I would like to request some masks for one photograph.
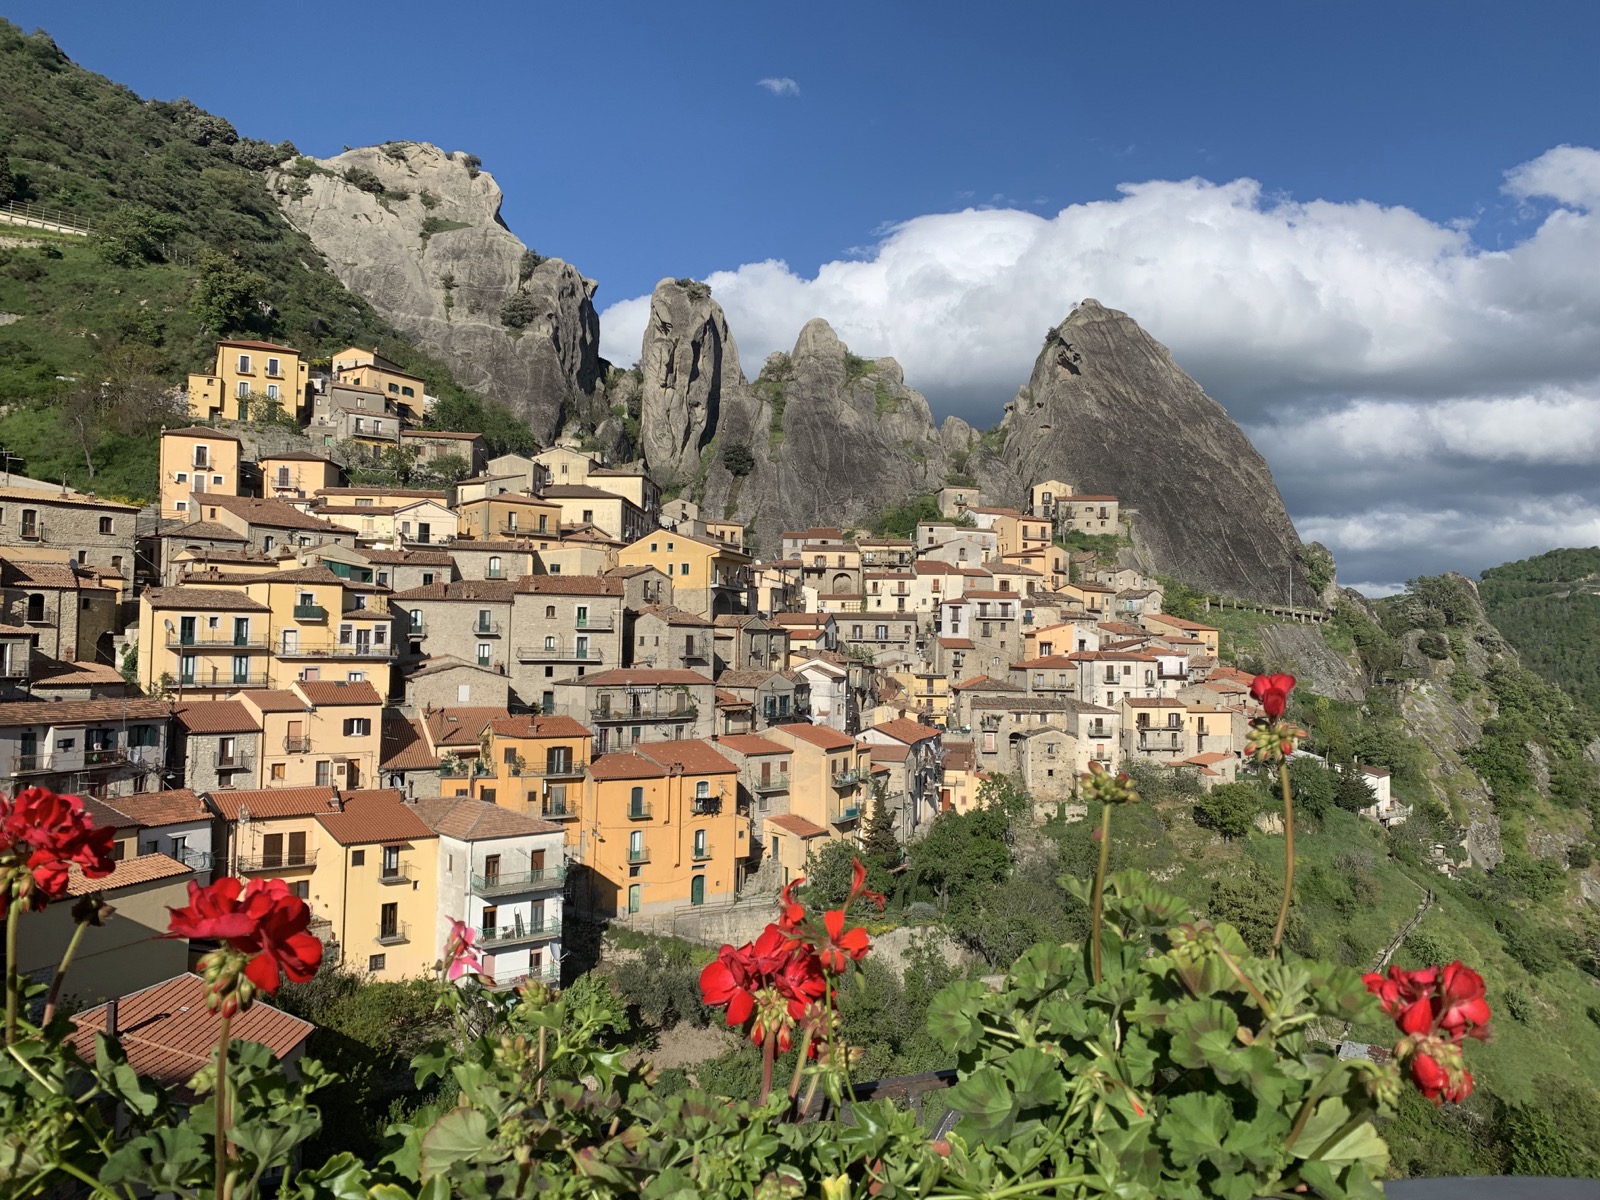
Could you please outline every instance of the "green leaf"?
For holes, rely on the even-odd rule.
[[[1075,949],[1056,943],[1040,943],[1031,947],[1018,959],[1009,972],[1010,987],[1028,1001],[1059,989],[1071,979],[1080,962]]]
[[[949,1093],[948,1102],[952,1109],[963,1114],[960,1124],[963,1134],[973,1140],[985,1140],[989,1137],[1004,1137],[1010,1130],[1017,1109],[1004,1075],[995,1067],[986,1065],[979,1068],[956,1085]]]
[[[153,1130],[122,1145],[107,1160],[100,1172],[100,1182],[112,1185],[126,1182],[145,1185],[159,1190],[172,1190],[206,1177],[212,1161],[205,1139],[187,1123]]]
[[[1238,1016],[1231,1006],[1219,1000],[1187,1001],[1176,1006],[1167,1018],[1166,1028],[1171,1038],[1171,1058],[1179,1066],[1198,1068],[1210,1065],[1220,1050],[1237,1045],[1236,1036],[1239,1025]]]
[[[964,1053],[976,1047],[983,1038],[983,1017],[990,992],[980,981],[962,980],[946,985],[934,998],[929,1008],[927,1026],[930,1035],[936,1042],[958,1053]]]
[[[1298,1137],[1288,1148],[1295,1158],[1317,1160],[1335,1167],[1358,1162],[1363,1163],[1374,1173],[1381,1171],[1388,1163],[1388,1147],[1369,1120],[1351,1126],[1352,1114],[1342,1097],[1327,1097],[1320,1102]]]
[[[448,1168],[453,1163],[478,1156],[490,1146],[490,1138],[486,1116],[474,1109],[457,1108],[441,1117],[422,1138],[420,1167],[422,1175],[426,1178]]]
[[[1168,1104],[1159,1126],[1159,1132],[1168,1144],[1173,1160],[1180,1162],[1201,1158],[1222,1167],[1232,1162],[1232,1155],[1225,1153],[1223,1146],[1233,1114],[1226,1102],[1216,1094],[1188,1093],[1176,1097]]]
[[[251,1154],[257,1161],[269,1167],[286,1162],[293,1148],[314,1135],[321,1127],[320,1117],[313,1108],[290,1109],[285,1106],[280,1106],[261,1119],[242,1125],[235,1125],[226,1132],[228,1140]]]
[[[1014,1105],[1019,1109],[1056,1105],[1065,1101],[1066,1086],[1057,1061],[1037,1047],[1022,1047],[1001,1058],[997,1063],[1011,1085]]]

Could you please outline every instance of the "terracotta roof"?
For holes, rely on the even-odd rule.
[[[109,892],[128,887],[195,874],[192,868],[164,854],[154,853],[116,861],[111,875],[98,879],[89,879],[75,864],[70,867],[66,895],[78,897],[100,892]]]
[[[450,748],[477,745],[484,727],[493,721],[510,716],[509,710],[502,706],[461,706],[433,710],[425,715],[425,722],[434,745]]]
[[[1080,502],[1117,502],[1119,497],[1112,495],[1075,494],[1068,496],[1064,496],[1060,498],[1061,503]]]
[[[0,577],[6,583],[52,589],[70,590],[97,589],[101,588],[98,573],[91,568],[81,568],[74,570],[71,566],[63,564],[19,561],[7,558],[0,562],[3,567]]]
[[[399,600],[417,599],[474,602],[510,603],[516,590],[515,582],[507,580],[458,580],[449,582],[439,582],[394,593],[392,598]]]
[[[491,731],[498,736],[525,738],[552,737],[570,738],[591,736],[590,730],[575,719],[562,715],[520,714],[497,719],[490,722]]]
[[[228,820],[238,820],[241,810],[247,809],[252,819],[308,816],[332,810],[335,793],[329,786],[250,790],[222,790],[206,793],[206,799]]]
[[[1184,702],[1171,698],[1125,697],[1120,701],[1133,707],[1148,708],[1166,707],[1177,708],[1185,707]]]
[[[434,832],[416,812],[404,803],[401,792],[396,789],[350,791],[342,794],[342,810],[317,813],[317,821],[342,845],[408,841],[434,837]]]
[[[380,769],[397,771],[431,769],[439,766],[439,758],[429,749],[422,722],[386,713],[381,733]]]
[[[941,637],[937,640],[943,648],[953,650],[970,650],[975,649],[975,643],[969,638]]]
[[[824,528],[818,527],[794,531],[785,531],[779,535],[784,540],[814,540],[819,539],[842,540],[843,536],[842,530],[837,528]]]
[[[17,727],[35,725],[72,725],[99,722],[119,722],[125,718],[135,720],[163,719],[169,715],[169,706],[166,700],[146,698],[131,699],[23,701],[0,704],[0,727]]]
[[[828,830],[794,814],[780,814],[766,817],[766,821],[790,834],[807,839],[826,835]]]
[[[63,661],[47,658],[35,660],[32,671],[32,678],[35,685],[65,686],[81,686],[93,684],[126,684],[119,670],[110,664],[89,662]],[[0,626],[0,633],[4,633],[5,627]]]
[[[1076,670],[1078,666],[1078,661],[1061,654],[1053,654],[1019,662],[1012,664],[1012,670],[1046,668],[1071,669]]]
[[[217,583],[238,585],[268,583],[320,583],[354,587],[359,585],[334,573],[327,566],[319,565],[284,568],[268,573],[233,574],[217,573],[198,573],[187,578],[192,583]],[[288,562],[296,561],[290,557],[279,561]]]
[[[775,675],[787,677],[784,672],[760,668],[747,668],[745,669],[724,671],[717,679],[718,686],[729,687],[758,687],[765,683]]]
[[[441,551],[401,550],[363,550],[358,552],[371,564],[382,565],[451,566],[455,561],[450,553]]]
[[[188,972],[118,999],[118,1035],[130,1065],[138,1074],[171,1089],[181,1089],[211,1061],[217,1038],[217,1017],[206,1004],[204,981],[197,975]],[[293,1055],[316,1029],[312,1023],[288,1014],[259,999],[232,1017],[231,1032],[242,1041],[263,1043],[279,1061]],[[69,1038],[78,1053],[89,1061],[94,1061],[96,1033],[105,1030],[107,1005],[99,1005],[72,1016],[76,1030]]]
[[[464,440],[485,440],[483,434],[478,433],[414,429],[401,431],[401,438]]]
[[[81,800],[85,811],[88,815],[96,828],[110,827],[120,829],[135,827],[140,823],[125,812],[104,801],[91,796],[81,796]]]
[[[1159,622],[1180,629],[1201,632],[1218,632],[1217,628],[1182,618],[1165,614],[1151,614],[1144,618],[1148,621]]]
[[[753,701],[745,700],[732,693],[717,689],[714,693],[714,701],[717,707],[727,709],[746,709],[753,708]]]
[[[874,761],[897,762],[903,763],[908,758],[911,751],[911,747],[902,744],[898,745],[871,745],[870,750],[870,756]]]
[[[661,764],[633,753],[622,753],[618,752],[601,756],[590,763],[589,774],[596,780],[659,778],[666,775],[666,768]]]
[[[1076,661],[1098,661],[1107,660],[1152,662],[1156,661],[1154,656],[1147,653],[1128,650],[1119,651],[1073,651],[1067,656]]]
[[[719,747],[726,747],[745,756],[761,756],[793,753],[792,748],[759,736],[746,734],[747,735],[725,735],[716,740],[713,744]]]
[[[258,462],[265,463],[275,461],[286,461],[319,462],[329,465],[338,466],[332,460],[320,455],[307,451],[289,451],[285,452],[262,454]]]
[[[239,699],[247,700],[263,713],[302,711],[306,708],[306,701],[294,693],[285,689],[245,691],[239,694]]]
[[[1187,763],[1191,763],[1202,766],[1212,766],[1231,757],[1227,752],[1207,752],[1195,755],[1183,761]]]
[[[856,743],[854,739],[829,727],[796,722],[776,727],[773,732],[781,732],[794,736],[800,740],[827,750],[835,750],[855,747]]]
[[[783,612],[773,614],[770,621],[780,626],[814,626],[820,628],[835,620],[833,614],[818,613]]]
[[[148,602],[153,610],[208,610],[270,613],[269,606],[236,589],[189,585],[191,586],[149,588],[143,594],[143,599]],[[276,576],[263,576],[271,580]]]
[[[1010,692],[1017,692],[1022,690],[1016,685],[984,675],[978,675],[952,685],[951,691],[973,690]]]
[[[693,671],[678,669],[615,669],[565,681],[587,686],[680,685],[712,685],[712,679]]]
[[[222,430],[195,426],[169,430],[165,430],[161,433],[163,437],[189,436],[237,442],[242,442],[241,438]],[[247,343],[234,343],[242,345]]]
[[[394,507],[381,506],[337,505],[322,504],[315,510],[319,513],[344,515],[391,516],[397,511]]]
[[[192,790],[185,788],[156,792],[119,796],[117,802],[119,808],[142,827],[154,827],[210,819],[211,814],[199,796]]]
[[[244,519],[251,524],[274,528],[334,532],[349,532],[341,527],[306,514],[287,502],[275,499],[230,496],[219,493],[205,493],[204,498],[196,502],[196,509],[218,507]]]
[[[472,841],[557,833],[562,833],[562,826],[484,801],[459,797],[417,800],[411,806],[419,817],[436,833],[463,841]]]
[[[637,752],[665,766],[677,767],[689,775],[733,773],[738,769],[735,765],[716,751],[712,744],[698,739],[643,743],[633,748]]]
[[[320,707],[332,707],[362,705],[367,706],[382,704],[382,698],[371,682],[327,681],[303,680],[295,684],[313,705]]]
[[[157,536],[168,539],[178,540],[189,539],[225,541],[243,543],[249,541],[246,536],[221,523],[204,521],[195,521],[177,528],[160,532]]]
[[[655,605],[644,605],[637,610],[637,616],[648,616],[662,621],[669,625],[677,626],[710,627],[712,623],[703,617],[671,607]]]
[[[944,753],[941,766],[947,771],[971,771],[977,763],[976,746],[970,742],[953,742],[945,741],[943,745]]]
[[[624,592],[621,579],[576,575],[525,575],[516,580],[516,592],[524,594],[609,595],[621,596]]]
[[[332,496],[385,497],[431,498],[443,500],[447,498],[447,492],[435,489],[412,489],[388,487],[332,487],[317,490],[316,495],[320,497]]]
[[[913,720],[901,718],[878,724],[870,728],[909,745],[939,737],[942,731]]]

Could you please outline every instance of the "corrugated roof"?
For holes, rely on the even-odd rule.
[[[341,811],[317,813],[317,821],[342,845],[351,845],[432,839],[434,832],[418,813],[404,803],[401,792],[397,788],[343,793]]]
[[[140,1075],[171,1089],[180,1089],[211,1061],[217,1040],[217,1016],[207,1007],[204,980],[188,972],[118,999],[118,1035],[131,1067]],[[231,1018],[231,1033],[240,1040],[261,1043],[278,1059],[287,1058],[303,1045],[315,1028],[314,1024],[284,1012],[260,999]],[[89,1061],[94,1061],[96,1034],[105,1030],[107,1006],[99,1004],[72,1017],[76,1030],[69,1038],[78,1053]]]

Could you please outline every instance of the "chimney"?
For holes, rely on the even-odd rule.
[[[119,1016],[119,999],[114,997],[107,1001],[105,1008],[105,1032],[108,1037],[117,1037],[119,1032],[118,1020]]]

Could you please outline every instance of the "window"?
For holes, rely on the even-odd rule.
[[[269,776],[272,781],[279,782],[286,780],[286,765],[282,763],[274,763],[270,765]]]
[[[38,539],[41,535],[38,520],[37,510],[24,508],[21,513],[21,536],[26,539]]]
[[[289,889],[290,893],[303,901],[309,901],[309,880],[300,880],[289,883]]]
[[[421,632],[423,629],[423,610],[418,609],[410,610],[410,630],[413,632]]]
[[[547,605],[545,611],[545,618],[552,620],[556,618],[556,607],[553,605]]]
[[[382,850],[382,860],[381,869],[383,875],[390,876],[400,873],[400,850],[398,846],[384,846]]]
[[[348,718],[343,721],[343,736],[348,737],[362,737],[369,736],[371,731],[371,723],[370,718]]]
[[[681,563],[679,571],[680,576],[687,576],[689,573],[689,563]]]
[[[248,381],[240,381],[237,385],[237,397],[240,399],[247,399],[250,393],[250,387]]]
[[[359,867],[364,866],[365,856],[365,851],[361,849],[352,850],[350,863],[352,867]]]
[[[315,768],[315,787],[329,787],[331,782],[331,763],[326,760],[316,761]]]
[[[269,399],[279,399],[279,388],[277,384],[269,384],[267,388],[267,395]]]
[[[369,955],[369,973],[376,973],[384,971],[386,966],[386,955],[382,954]]]
[[[641,884],[630,884],[628,888],[628,913],[637,914],[641,907]],[[562,470],[565,471],[565,465]]]
[[[241,353],[237,357],[237,369],[239,373],[252,373],[251,355]]]
[[[490,643],[480,642],[476,644],[476,659],[479,666],[486,667],[490,665],[492,654],[492,647]]]
[[[645,814],[644,791],[643,786],[633,786],[630,792],[630,816],[641,816]],[[638,837],[643,835],[634,835]]]
[[[593,514],[593,510],[582,510],[581,520],[586,523],[592,523],[594,518]]]

